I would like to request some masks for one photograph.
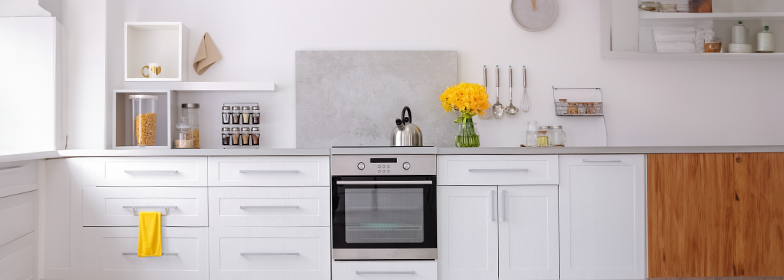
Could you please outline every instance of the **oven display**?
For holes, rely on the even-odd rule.
[[[397,163],[397,158],[370,158],[370,163]]]

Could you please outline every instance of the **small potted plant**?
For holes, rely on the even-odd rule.
[[[458,127],[458,132],[455,139],[455,147],[480,147],[479,135],[476,131],[476,125],[471,118],[475,115],[483,116],[490,106],[485,87],[479,84],[463,82],[457,85],[452,86],[446,89],[440,97],[442,105],[446,112],[454,111],[460,111],[460,116],[455,121]]]

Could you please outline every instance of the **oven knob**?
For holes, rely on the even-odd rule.
[[[360,170],[364,170],[365,166],[366,165],[362,162],[360,162],[359,164],[358,162],[357,168]]]
[[[403,164],[403,169],[405,170],[409,170],[411,166],[410,163],[406,162],[404,163]]]

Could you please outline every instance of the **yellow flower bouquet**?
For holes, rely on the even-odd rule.
[[[479,136],[476,132],[472,117],[475,115],[483,116],[490,106],[485,87],[479,84],[469,83],[464,82],[457,85],[452,86],[446,89],[440,97],[442,105],[446,112],[456,110],[462,114],[455,121],[459,126],[460,130],[456,138],[455,145],[458,147],[479,147]]]

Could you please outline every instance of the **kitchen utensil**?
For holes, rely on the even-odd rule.
[[[487,91],[488,84],[487,79],[487,72],[486,65],[484,65],[483,68],[483,85]],[[485,112],[485,114],[479,116],[480,119],[491,119],[493,118],[493,114],[492,114],[488,111],[489,112]]]
[[[504,108],[502,104],[500,102],[500,93],[499,82],[500,70],[497,64],[496,69],[496,86],[497,98],[496,102],[493,106],[492,108],[494,117],[498,119],[502,118],[504,114]]]
[[[396,125],[391,134],[391,146],[422,146],[422,133],[419,127],[413,124],[411,111],[409,107],[406,105],[403,109],[402,114],[400,119],[396,119]],[[406,112],[408,112],[408,117],[406,117]]]
[[[523,67],[523,85],[524,89],[523,96],[521,103],[521,107],[522,111],[527,113],[531,108],[531,104],[527,91],[527,71],[524,65]]]
[[[534,32],[543,30],[550,26],[554,21],[556,17],[558,8],[557,0],[541,0],[537,1],[533,0],[529,1],[523,0],[511,0],[510,10],[511,14],[516,24],[523,29],[530,32]]]
[[[512,69],[510,65],[509,72],[509,97],[510,103],[508,107],[506,107],[505,112],[510,115],[515,115],[519,110],[517,107],[513,106],[513,97],[512,92],[513,94],[512,87]]]

